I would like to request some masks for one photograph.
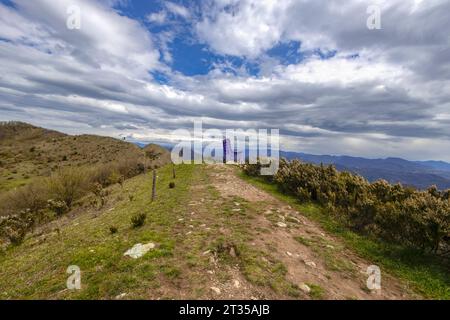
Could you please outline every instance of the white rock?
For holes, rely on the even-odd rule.
[[[232,209],[232,212],[238,212],[242,210],[239,208],[235,208],[237,209]]]
[[[215,287],[211,287],[210,289],[218,295],[222,294],[221,293],[221,290],[219,288]]]
[[[287,224],[283,222],[278,222],[277,225],[278,226],[282,228],[286,228],[287,226]]]
[[[306,293],[309,294],[311,292],[311,288],[309,286],[304,283],[303,283],[299,285],[300,290],[301,290]]]
[[[233,205],[240,206],[240,203],[236,202],[233,203],[235,204]]]
[[[233,286],[236,288],[240,288],[240,282],[238,280],[234,280],[233,282]]]
[[[300,220],[294,217],[290,216],[289,215],[289,219],[293,221],[295,221],[295,222],[300,224],[302,222]]]
[[[310,267],[315,268],[316,268],[316,264],[312,261],[306,261],[305,264]]]
[[[212,251],[208,250],[204,252],[203,253],[204,256],[209,254],[209,253]]]
[[[290,257],[292,257],[292,253],[288,251],[285,253]]]
[[[140,243],[138,243],[126,252],[125,252],[124,256],[128,256],[134,259],[140,258],[141,257],[146,254],[146,253],[152,249],[153,249],[157,246],[153,243],[149,243],[144,245]]]
[[[326,247],[330,249],[334,249],[334,246],[330,245],[326,245]]]
[[[127,293],[123,293],[118,295],[114,298],[116,298],[118,300],[122,299],[127,296]]]

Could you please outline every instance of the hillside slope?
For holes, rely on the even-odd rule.
[[[21,186],[28,184],[35,178],[49,175],[60,168],[90,166],[98,164],[105,164],[116,161],[123,157],[140,159],[144,157],[142,149],[131,143],[108,137],[88,135],[73,136],[19,122],[5,122],[0,124],[0,193]],[[157,164],[167,163],[170,159],[167,150],[151,144],[147,149],[156,149],[163,157],[158,160]]]
[[[157,199],[151,203],[151,174],[138,176],[125,182],[123,187],[116,185],[110,187],[106,206],[99,210],[90,206],[88,202],[62,218],[36,230],[22,245],[7,249],[0,258],[0,283],[3,299],[27,298],[32,299],[402,299],[419,298],[403,283],[383,271],[383,290],[372,292],[366,288],[366,267],[373,263],[358,256],[343,243],[289,205],[239,179],[231,167],[182,165],[176,167],[177,178],[173,180],[171,165],[158,170]],[[81,290],[66,289],[67,267],[77,265],[81,271]],[[152,245],[152,249],[142,257],[133,259],[123,254],[138,243]],[[140,212],[147,215],[146,223],[141,227],[132,229],[131,218]],[[117,228],[117,233],[110,233],[111,226]],[[171,181],[175,182],[175,188],[168,188]]]

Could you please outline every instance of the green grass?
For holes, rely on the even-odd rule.
[[[307,283],[311,290],[309,294],[310,294],[311,298],[315,300],[322,300],[324,297],[325,292],[323,288],[318,285],[310,283]]]
[[[0,255],[0,299],[110,299],[127,292],[127,299],[146,297],[152,288],[158,288],[162,281],[173,281],[182,276],[182,271],[178,268],[175,253],[177,238],[171,232],[177,216],[184,208],[184,204],[189,198],[189,188],[194,170],[194,166],[177,166],[177,189],[168,189],[172,176],[172,166],[167,166],[158,170],[157,198],[155,202],[151,202],[151,174],[139,176],[126,181],[123,190],[117,184],[111,188],[110,198],[120,199],[102,212],[90,208],[67,221],[56,221],[52,223],[60,229],[60,233],[51,232],[42,237],[28,237],[22,245],[8,249]],[[80,267],[82,275],[82,291],[66,291],[66,281],[69,276],[66,272],[69,265],[76,265]],[[124,252],[137,243],[147,243],[154,242],[158,246],[143,257],[135,260],[123,256]],[[138,213],[147,213],[146,223],[138,229],[133,229],[130,222],[132,216]],[[109,229],[112,224],[118,228],[118,233],[112,235]],[[131,202],[126,194],[126,189],[135,196]]]
[[[401,279],[414,289],[417,293],[421,294],[424,298],[450,300],[450,268],[449,263],[442,260],[435,256],[413,249],[395,245],[367,238],[355,233],[341,225],[324,212],[324,209],[315,204],[309,203],[300,203],[295,197],[284,194],[280,192],[276,185],[267,182],[260,178],[249,177],[241,172],[238,176],[259,188],[270,193],[277,198],[289,204],[307,217],[317,222],[328,232],[342,239],[345,245],[391,274]],[[311,242],[304,239],[295,239],[306,245],[311,245]]]

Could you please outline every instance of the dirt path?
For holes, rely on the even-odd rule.
[[[282,263],[287,269],[286,279],[293,284],[304,288],[304,292],[309,290],[302,284],[307,284],[311,292],[298,298],[351,299],[412,299],[417,298],[410,290],[394,278],[382,272],[382,289],[374,291],[367,289],[367,269],[372,263],[361,258],[347,248],[337,239],[327,234],[315,223],[309,220],[299,212],[265,192],[258,189],[237,177],[234,168],[227,166],[209,166],[208,171],[211,177],[211,183],[224,198],[241,198],[247,201],[249,208],[256,210],[256,216],[251,225],[255,235],[252,245],[263,249],[274,258]]]

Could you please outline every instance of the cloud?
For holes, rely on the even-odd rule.
[[[190,13],[188,9],[183,6],[176,4],[172,2],[166,2],[164,3],[168,11],[175,15],[182,17],[186,19],[190,17]]]
[[[202,2],[199,10],[166,1],[162,11],[148,13],[141,19],[159,26],[160,31],[149,31],[145,25],[114,8],[118,1],[84,1],[16,0],[13,7],[0,4],[0,119],[26,121],[72,133],[88,132],[150,140],[154,137],[168,139],[172,129],[191,128],[193,120],[203,120],[205,128],[280,128],[284,149],[316,153],[326,153],[368,156],[402,156],[414,159],[434,158],[450,160],[450,69],[449,38],[446,30],[448,1],[377,1],[382,7],[382,30],[371,31],[366,28],[367,2],[354,0],[345,2],[313,1],[224,0]],[[211,59],[211,71],[205,75],[186,76],[172,68],[174,41],[188,34],[190,41],[202,43]],[[283,63],[268,53],[271,48],[292,41],[301,42],[297,59]],[[66,29],[67,6],[74,3],[80,6],[82,14],[82,30]],[[244,63],[256,64],[263,71],[250,75]],[[169,79],[164,84],[156,79],[157,72]],[[244,62],[237,67],[231,58],[239,59]],[[335,53],[325,58],[319,54],[327,51]],[[188,21],[183,27],[190,30],[181,30],[179,21]]]
[[[152,13],[146,16],[148,22],[157,24],[161,25],[165,23],[167,18],[167,16],[166,12],[163,11]]]

